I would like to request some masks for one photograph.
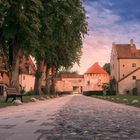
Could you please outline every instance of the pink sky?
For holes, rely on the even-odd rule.
[[[78,65],[74,65],[73,69],[71,70],[74,70],[78,71],[81,75],[82,74],[92,65],[94,64],[92,63],[98,62],[102,67],[106,62],[107,64],[110,60],[110,53],[111,49],[110,49],[111,47],[107,45],[111,43],[111,42],[105,38],[101,39],[100,37],[97,37],[93,34],[91,34],[85,38],[83,42],[83,48],[82,50],[83,52],[80,63],[80,68]]]
[[[86,12],[88,19],[89,26],[88,27],[90,31],[86,37],[83,41],[83,47],[82,52],[83,50],[83,55],[81,56],[80,67],[75,64],[72,70],[75,71],[75,70],[82,74],[92,65],[96,62],[97,62],[102,66],[106,63],[110,62],[111,49],[112,45],[113,42],[117,43],[128,44],[130,41],[130,39],[134,39],[135,45],[136,43],[137,48],[140,48],[140,42],[139,38],[140,34],[140,19],[139,14],[140,16],[140,10],[138,6],[138,5],[133,3],[132,0],[127,0],[120,2],[121,1],[109,0],[105,1],[95,0],[86,0],[84,5],[85,5]],[[125,7],[127,5],[129,8]],[[136,1],[139,2],[138,0]]]

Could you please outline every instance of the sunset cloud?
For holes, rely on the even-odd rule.
[[[139,38],[140,34],[140,12],[139,7],[140,1],[138,0],[125,0],[121,1],[109,0],[86,0],[85,3],[85,8],[87,12],[88,21],[89,25],[89,34],[83,41],[83,54],[81,58],[81,64],[79,68],[76,64],[74,67],[74,70],[78,70],[80,73],[84,73],[87,69],[89,67],[94,63],[98,61],[100,65],[102,65],[108,62],[109,63],[112,44],[112,42],[121,43],[129,43],[130,38],[133,38],[138,48],[140,48],[140,42]]]

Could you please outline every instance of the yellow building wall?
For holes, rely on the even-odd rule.
[[[120,79],[122,79],[122,78],[130,73],[135,70],[139,67],[140,67],[140,59],[120,59]],[[133,65],[135,62],[136,66],[137,67],[132,67],[132,63]]]
[[[132,93],[133,88],[136,88],[136,80],[133,79],[133,76],[136,76],[136,79],[140,79],[140,70],[137,71],[130,75],[126,78],[124,80],[120,81],[118,85],[120,86],[118,86],[119,88],[119,94],[124,95],[122,94],[126,94],[126,92],[128,89],[131,95]]]
[[[73,87],[78,87],[76,91],[74,92],[80,93],[81,91],[81,87],[83,87],[83,78],[63,78],[63,79],[56,82],[56,91],[61,92],[73,92]]]

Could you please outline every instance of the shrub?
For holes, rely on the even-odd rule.
[[[103,96],[103,91],[87,91],[83,92],[84,95],[89,96],[95,95],[99,96]],[[106,95],[108,96],[112,96],[116,95],[116,91],[108,90],[110,91],[107,91]]]

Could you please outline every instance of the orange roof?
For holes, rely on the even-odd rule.
[[[97,63],[96,63],[92,65],[85,73],[86,74],[109,74]]]

